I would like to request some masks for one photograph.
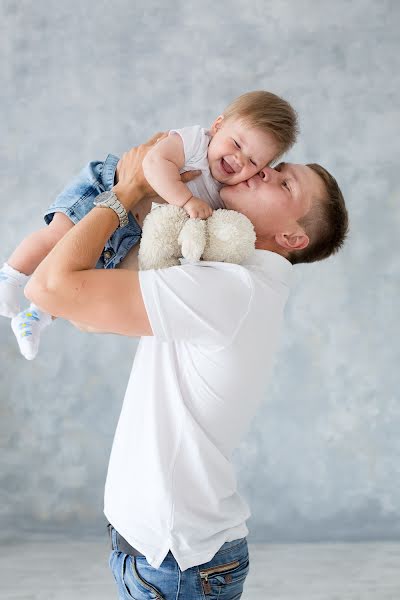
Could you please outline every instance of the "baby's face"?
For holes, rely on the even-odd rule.
[[[210,132],[212,136],[208,150],[208,160],[212,176],[218,181],[226,185],[234,185],[249,179],[270,163],[276,156],[278,152],[277,144],[273,135],[250,127],[241,121],[233,119],[228,120],[218,117],[211,127]]]

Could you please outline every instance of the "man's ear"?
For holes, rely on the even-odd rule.
[[[222,114],[218,116],[212,124],[210,128],[210,131],[212,135],[216,135],[215,134],[222,125],[222,123],[224,119],[224,115]]]
[[[297,250],[301,250],[308,246],[309,242],[309,237],[305,234],[304,230],[300,228],[296,232],[290,233],[281,233],[275,235],[275,240],[278,245],[289,251]]]

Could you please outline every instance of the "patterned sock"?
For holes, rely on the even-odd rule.
[[[16,337],[22,355],[28,360],[34,359],[39,349],[40,337],[44,328],[51,324],[52,320],[51,315],[42,311],[32,303],[29,308],[21,312],[11,320],[11,326]]]
[[[3,266],[0,270],[0,315],[6,317],[11,318],[18,314],[20,307],[19,300],[21,293],[21,289],[26,283],[29,278],[29,276],[19,272],[6,263]]]

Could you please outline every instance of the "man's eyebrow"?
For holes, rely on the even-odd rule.
[[[293,196],[293,192],[296,198],[297,197],[301,190],[300,183],[295,173],[291,167],[291,165],[285,162],[282,162],[277,165],[281,168],[279,169],[285,168],[285,172],[293,179],[294,183],[291,193]]]
[[[285,162],[281,162],[278,166],[283,167],[285,167],[290,176],[294,179],[296,183],[298,183],[298,179],[290,165],[291,164],[289,164]]]

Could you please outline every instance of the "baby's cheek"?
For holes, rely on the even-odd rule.
[[[231,185],[235,185],[237,184],[245,181],[251,177],[251,175],[249,175],[246,169],[244,169],[240,172],[241,173],[236,175],[232,178],[232,182]]]
[[[261,168],[256,166],[253,166],[251,169],[251,173],[250,177],[254,176],[255,175],[260,172]]]
[[[248,165],[247,165],[237,174],[233,175],[231,179],[227,184],[231,185],[235,185],[242,182],[246,181],[253,176],[258,173],[259,170],[255,167]]]
[[[257,167],[248,165],[245,169],[244,169],[240,175],[241,175],[241,180],[244,181],[252,177],[258,173],[259,171],[259,169]]]

